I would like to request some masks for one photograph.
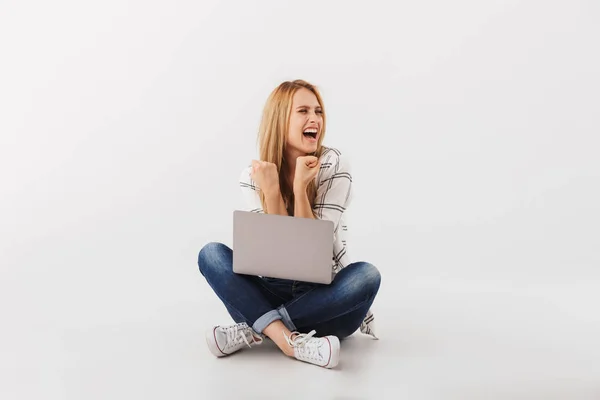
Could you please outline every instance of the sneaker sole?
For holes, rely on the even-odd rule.
[[[329,369],[337,366],[339,362],[340,354],[340,342],[338,337],[334,336],[328,336],[324,338],[329,341],[330,347],[330,358],[328,363],[323,367]]]

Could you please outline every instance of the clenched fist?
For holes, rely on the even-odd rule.
[[[296,163],[296,167],[294,181],[294,191],[305,191],[310,181],[314,179],[320,168],[320,162],[318,158],[314,156],[304,156],[302,157],[298,157]]]
[[[277,166],[273,163],[262,161],[252,160],[252,166],[251,177],[258,185],[265,195],[276,194],[279,190],[279,175],[277,170]]]

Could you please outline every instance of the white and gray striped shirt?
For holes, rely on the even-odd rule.
[[[334,242],[332,260],[332,266],[334,274],[349,265],[351,261],[348,253],[346,240],[347,226],[344,217],[344,213],[352,199],[352,178],[350,166],[346,158],[342,157],[341,152],[335,148],[325,147],[320,159],[320,169],[315,178],[317,193],[313,210],[316,218],[334,222]],[[251,177],[251,166],[247,166],[242,172],[240,178],[240,183],[246,206],[246,211],[264,213],[259,194],[260,189],[256,183]],[[373,330],[374,317],[370,309],[360,327],[361,332],[376,337]]]

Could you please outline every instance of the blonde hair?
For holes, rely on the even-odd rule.
[[[293,189],[293,182],[289,182],[287,176],[282,171],[287,161],[284,156],[289,129],[289,124],[293,99],[296,92],[303,88],[310,90],[316,97],[318,102],[321,107],[323,123],[317,145],[317,150],[310,154],[320,158],[324,149],[322,144],[325,133],[326,119],[324,106],[321,95],[315,86],[303,80],[295,80],[293,81],[285,81],[272,91],[265,104],[258,134],[259,156],[261,161],[266,161],[276,165],[279,175],[281,194],[289,214],[293,209],[294,200]],[[314,180],[309,183],[307,190],[308,198],[312,209],[315,201],[317,189]],[[260,197],[264,212],[268,212],[264,193],[260,190]]]

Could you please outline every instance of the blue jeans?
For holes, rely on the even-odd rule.
[[[376,267],[366,262],[352,263],[337,273],[332,283],[328,285],[272,278],[268,278],[234,273],[232,267],[233,251],[222,243],[209,243],[203,247],[199,254],[198,261],[200,272],[223,303],[234,321],[238,323],[245,322],[258,333],[262,333],[267,326],[277,320],[281,320],[289,330],[307,333],[314,329],[318,336],[334,335],[341,339],[354,333],[359,327],[372,304],[380,286],[381,276]]]

